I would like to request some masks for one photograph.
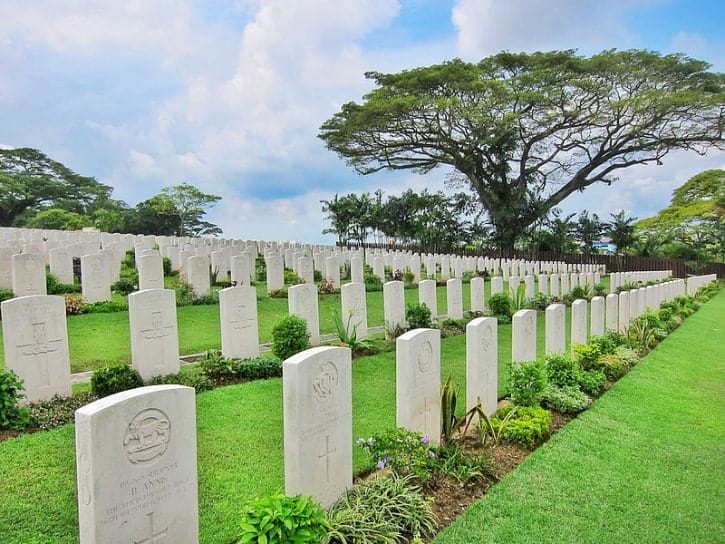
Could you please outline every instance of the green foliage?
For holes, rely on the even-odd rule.
[[[460,485],[464,485],[473,481],[482,479],[492,474],[493,471],[491,462],[491,458],[488,453],[480,454],[470,454],[466,453],[460,448],[453,445],[448,445],[438,450],[436,456],[431,463],[435,477],[447,477],[455,479]]]
[[[94,371],[91,378],[91,389],[94,394],[99,397],[103,397],[127,390],[143,386],[144,384],[142,379],[138,372],[127,364],[121,364],[100,368]]]
[[[14,294],[12,290],[10,289],[0,289],[0,302],[14,298]]]
[[[0,429],[23,430],[31,423],[30,410],[28,407],[21,407],[19,404],[23,396],[23,381],[11,370],[4,370],[0,369]]]
[[[591,344],[577,344],[573,345],[574,356],[576,361],[584,370],[588,370],[592,368],[598,368],[598,362],[601,355],[600,347],[596,344],[589,343]]]
[[[93,303],[84,303],[81,308],[81,313],[85,314],[98,313],[112,313],[129,310],[126,302],[119,302],[111,300],[112,301],[101,301]]]
[[[307,331],[307,327],[306,320],[296,315],[288,315],[277,322],[272,329],[272,353],[282,361],[310,347],[309,338]]]
[[[558,387],[550,384],[545,390],[542,397],[542,404],[548,408],[555,410],[560,413],[577,413],[583,411],[591,405],[591,399],[575,386]]]
[[[406,286],[412,286],[415,279],[415,274],[411,271],[406,270],[403,274],[403,280]]]
[[[298,495],[294,497],[287,497],[281,494],[267,497],[254,501],[244,509],[240,523],[241,531],[235,540],[235,544],[290,544],[318,544],[326,538],[330,526],[322,509],[309,497]]]
[[[513,314],[513,306],[511,298],[509,294],[505,292],[500,292],[491,296],[488,302],[489,304],[488,308],[491,315],[504,320],[509,320]]]
[[[358,340],[357,335],[358,323],[352,324],[353,315],[351,313],[347,318],[347,322],[343,322],[342,317],[335,311],[334,316],[335,326],[338,337],[341,343],[351,348],[354,352],[366,349],[370,346],[369,342],[366,340]]]
[[[191,284],[187,282],[179,281],[175,287],[176,302],[177,306],[200,305],[211,305],[218,304],[219,300],[218,291],[212,290],[206,295],[196,295]]]
[[[569,294],[572,300],[583,299],[590,301],[593,296],[593,291],[590,285],[577,285],[571,289]]]
[[[46,430],[69,423],[73,423],[75,419],[75,411],[83,406],[97,400],[97,396],[91,393],[81,393],[66,397],[56,397],[50,400],[36,403],[30,406],[30,415],[33,426],[42,430]]]
[[[579,364],[570,355],[564,354],[549,355],[546,359],[546,367],[548,383],[559,388],[572,386],[576,386],[579,382],[581,371]]]
[[[500,428],[501,436],[503,440],[521,445],[528,448],[532,448],[540,441],[547,437],[550,432],[552,423],[552,413],[538,406],[527,406],[525,407],[520,407],[516,412],[508,421],[504,428],[502,427],[503,419],[513,407],[507,407],[499,410],[495,416],[491,421],[494,427]]]
[[[59,282],[55,275],[48,273],[46,275],[46,287],[48,295],[60,295],[74,293],[81,293],[81,286],[76,284],[64,284]]]
[[[292,270],[284,269],[284,285],[296,285],[303,284],[304,280],[294,272]]]
[[[429,438],[403,428],[386,430],[367,439],[359,438],[356,443],[368,454],[371,461],[379,471],[389,467],[394,472],[402,476],[413,475],[422,481],[428,480],[431,476],[430,468],[431,462],[435,457],[435,449],[430,445]]]
[[[214,388],[214,383],[201,373],[197,372],[187,372],[183,371],[175,374],[170,374],[155,376],[147,383],[150,385],[161,385],[170,384],[187,386],[194,388],[196,393],[210,390]]]
[[[163,275],[166,277],[174,275],[173,274],[172,263],[170,258],[168,257],[163,257],[162,260],[163,271]]]
[[[121,278],[111,286],[112,291],[123,295],[127,295],[137,290],[137,285],[131,280],[127,278]]]
[[[441,440],[443,444],[449,443],[451,440],[458,421],[456,414],[457,402],[457,391],[455,386],[452,381],[452,377],[449,375],[441,389]]]
[[[584,392],[592,396],[598,396],[602,391],[606,377],[605,373],[601,370],[597,369],[582,371],[579,377],[579,388]]]
[[[269,356],[247,359],[225,358],[218,352],[210,351],[198,363],[204,376],[216,384],[230,383],[242,380],[250,380],[263,379],[282,376],[282,364],[281,360]]]
[[[544,361],[529,361],[512,364],[510,374],[510,393],[511,399],[517,406],[533,406],[538,404],[540,400],[547,383],[547,367]]]
[[[29,219],[25,224],[25,228],[55,230],[80,230],[90,224],[90,219],[83,215],[60,208],[49,208],[38,212]]]
[[[426,304],[414,303],[416,304],[408,304],[406,311],[406,320],[410,329],[427,328],[432,328],[432,315],[431,311]]]
[[[550,305],[552,301],[551,297],[545,295],[541,292],[534,294],[536,295],[529,300],[529,308],[539,311],[544,311]]]
[[[530,302],[526,295],[525,284],[520,284],[517,288],[511,299],[511,307],[512,314],[522,309],[526,309],[530,307]]]
[[[283,288],[271,290],[268,294],[269,299],[270,298],[288,298],[288,291],[286,287],[283,287]]]
[[[432,511],[430,502],[421,492],[412,476],[402,477],[393,473],[390,477],[378,477],[358,484],[346,494],[331,508],[329,516],[332,529],[328,536],[330,543],[396,544],[415,535],[429,536],[434,533],[437,521]]]
[[[380,277],[379,277],[371,272],[373,271],[366,267],[364,274],[364,278],[365,288],[366,292],[375,292],[383,290],[383,283]]]

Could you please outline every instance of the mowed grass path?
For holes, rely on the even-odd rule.
[[[436,544],[471,543],[718,543],[725,542],[725,341],[725,290],[688,320],[592,407],[535,452],[437,539]]]
[[[272,379],[216,389],[197,395],[198,448],[201,540],[203,544],[227,543],[237,527],[240,511],[246,501],[281,490],[283,485],[282,416],[281,379]],[[73,425],[67,425],[50,431],[33,434],[0,443],[0,543],[5,544],[69,544],[77,542],[77,517]],[[357,359],[353,363],[353,437],[362,437],[395,426],[395,352]],[[458,406],[465,406],[465,336],[455,336],[442,341],[442,377],[452,375],[462,391]],[[508,387],[508,362],[511,356],[511,325],[499,325],[499,391],[502,395]],[[537,343],[539,353],[543,355],[543,316],[539,313]],[[355,470],[364,468],[366,460],[355,447]]]

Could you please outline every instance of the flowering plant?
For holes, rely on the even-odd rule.
[[[424,481],[430,477],[437,455],[437,450],[430,442],[429,438],[403,428],[388,430],[366,439],[361,437],[356,443],[367,453],[378,470],[389,469],[401,476],[405,476],[411,474]]]

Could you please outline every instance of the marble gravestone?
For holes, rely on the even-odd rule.
[[[283,366],[284,459],[285,493],[289,495],[303,494],[311,496],[325,508],[329,507],[352,486],[352,408],[351,349],[342,347],[315,347],[297,354],[284,361]]]
[[[625,334],[629,328],[630,318],[630,292],[624,291],[617,296],[619,297],[618,304],[618,332]]]
[[[618,332],[618,304],[619,298],[617,294],[608,294],[605,299],[606,313],[606,328],[607,332]]]
[[[446,281],[447,304],[447,314],[448,318],[458,320],[463,319],[463,306],[462,283],[461,278],[453,278]]]
[[[6,289],[13,290],[12,269],[12,255],[14,254],[12,249],[4,247],[0,247],[0,289]]]
[[[132,293],[128,296],[131,345],[132,364],[145,381],[156,376],[178,373],[180,368],[175,294],[173,290],[161,289],[151,289]]]
[[[56,277],[60,283],[67,284],[74,284],[73,261],[73,257],[70,251],[67,248],[61,247],[48,250],[49,257],[50,273]]]
[[[437,286],[435,280],[430,279],[421,281],[418,286],[419,294],[419,304],[425,304],[431,312],[432,319],[437,319],[438,315],[437,300]]]
[[[537,338],[536,319],[536,310],[519,310],[512,316],[512,362],[515,363],[527,361],[533,361],[537,359],[536,342]]]
[[[187,259],[188,264],[187,281],[191,284],[194,295],[199,296],[205,296],[209,294],[211,286],[210,268],[208,256],[192,256]]]
[[[396,337],[398,333],[403,332],[406,326],[405,311],[404,282],[400,281],[390,281],[383,284],[384,316],[385,332],[387,339],[392,339]]]
[[[358,255],[354,255],[350,260],[351,278],[352,283],[364,283],[363,262],[362,258]]]
[[[259,340],[256,289],[250,286],[239,286],[222,289],[219,293],[221,336],[221,348],[223,357],[242,359],[259,357]]]
[[[284,267],[283,258],[277,254],[269,254],[265,257],[266,269],[266,276],[267,292],[269,293],[276,290],[284,288]]]
[[[298,268],[297,275],[302,279],[305,284],[314,284],[314,270],[313,261],[311,257],[302,256],[298,260]]]
[[[16,297],[35,295],[47,295],[47,289],[44,259],[42,255],[33,253],[19,254],[11,256],[12,270],[12,288],[13,292]]]
[[[566,350],[566,339],[565,320],[566,308],[564,304],[552,304],[547,307],[545,311],[545,355],[556,354],[563,354]]]
[[[28,402],[46,401],[57,395],[66,397],[71,395],[70,365],[64,297],[60,296],[35,295],[15,298],[2,302],[1,307],[5,362],[6,368],[15,372],[24,382],[25,395]]]
[[[484,287],[485,283],[483,278],[478,277],[470,279],[471,310],[474,312],[481,312],[485,311]]]
[[[363,283],[349,283],[342,286],[341,291],[341,302],[342,320],[349,335],[355,330],[358,341],[367,337],[367,312],[365,286]]]
[[[496,412],[498,399],[498,360],[497,337],[497,319],[492,317],[482,317],[473,320],[466,325],[466,410],[472,410],[480,400],[483,411],[490,416]]]
[[[502,276],[496,276],[491,279],[491,296],[503,292],[503,281],[504,281]]]
[[[337,256],[329,256],[325,261],[325,277],[335,289],[339,289],[341,285],[340,276],[340,267],[339,262]]]
[[[289,314],[297,315],[305,319],[309,336],[310,343],[313,347],[320,345],[319,316],[319,306],[317,285],[302,284],[291,286],[288,291],[288,310]]]
[[[152,289],[164,289],[164,283],[163,260],[159,254],[152,254],[138,257],[136,264],[138,272],[139,284],[139,290]]]
[[[195,392],[193,388],[175,385],[157,385],[129,390],[106,397],[78,409],[75,414],[76,455],[80,544],[198,544],[198,514]]]
[[[432,443],[439,443],[441,426],[440,391],[441,387],[440,364],[441,359],[440,348],[440,329],[416,329],[399,336],[396,341],[396,425],[421,434],[428,437]]]
[[[83,298],[87,303],[92,303],[111,300],[110,271],[110,264],[107,257],[98,253],[95,253],[81,256],[81,282]]]
[[[587,344],[588,340],[587,327],[587,308],[588,304],[586,300],[578,299],[573,302],[571,306],[571,345],[582,344]]]
[[[230,259],[231,275],[231,281],[234,286],[250,285],[251,272],[250,271],[250,262],[248,256],[245,254],[235,256]]]
[[[590,331],[592,337],[599,336],[603,336],[605,332],[605,298],[600,296],[596,296],[591,299],[591,310]]]

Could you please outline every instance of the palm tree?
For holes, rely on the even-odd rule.
[[[607,224],[607,234],[613,243],[617,248],[616,253],[619,254],[629,247],[635,242],[634,229],[634,222],[638,219],[634,217],[626,217],[623,209],[617,214],[610,214],[612,221]]]

